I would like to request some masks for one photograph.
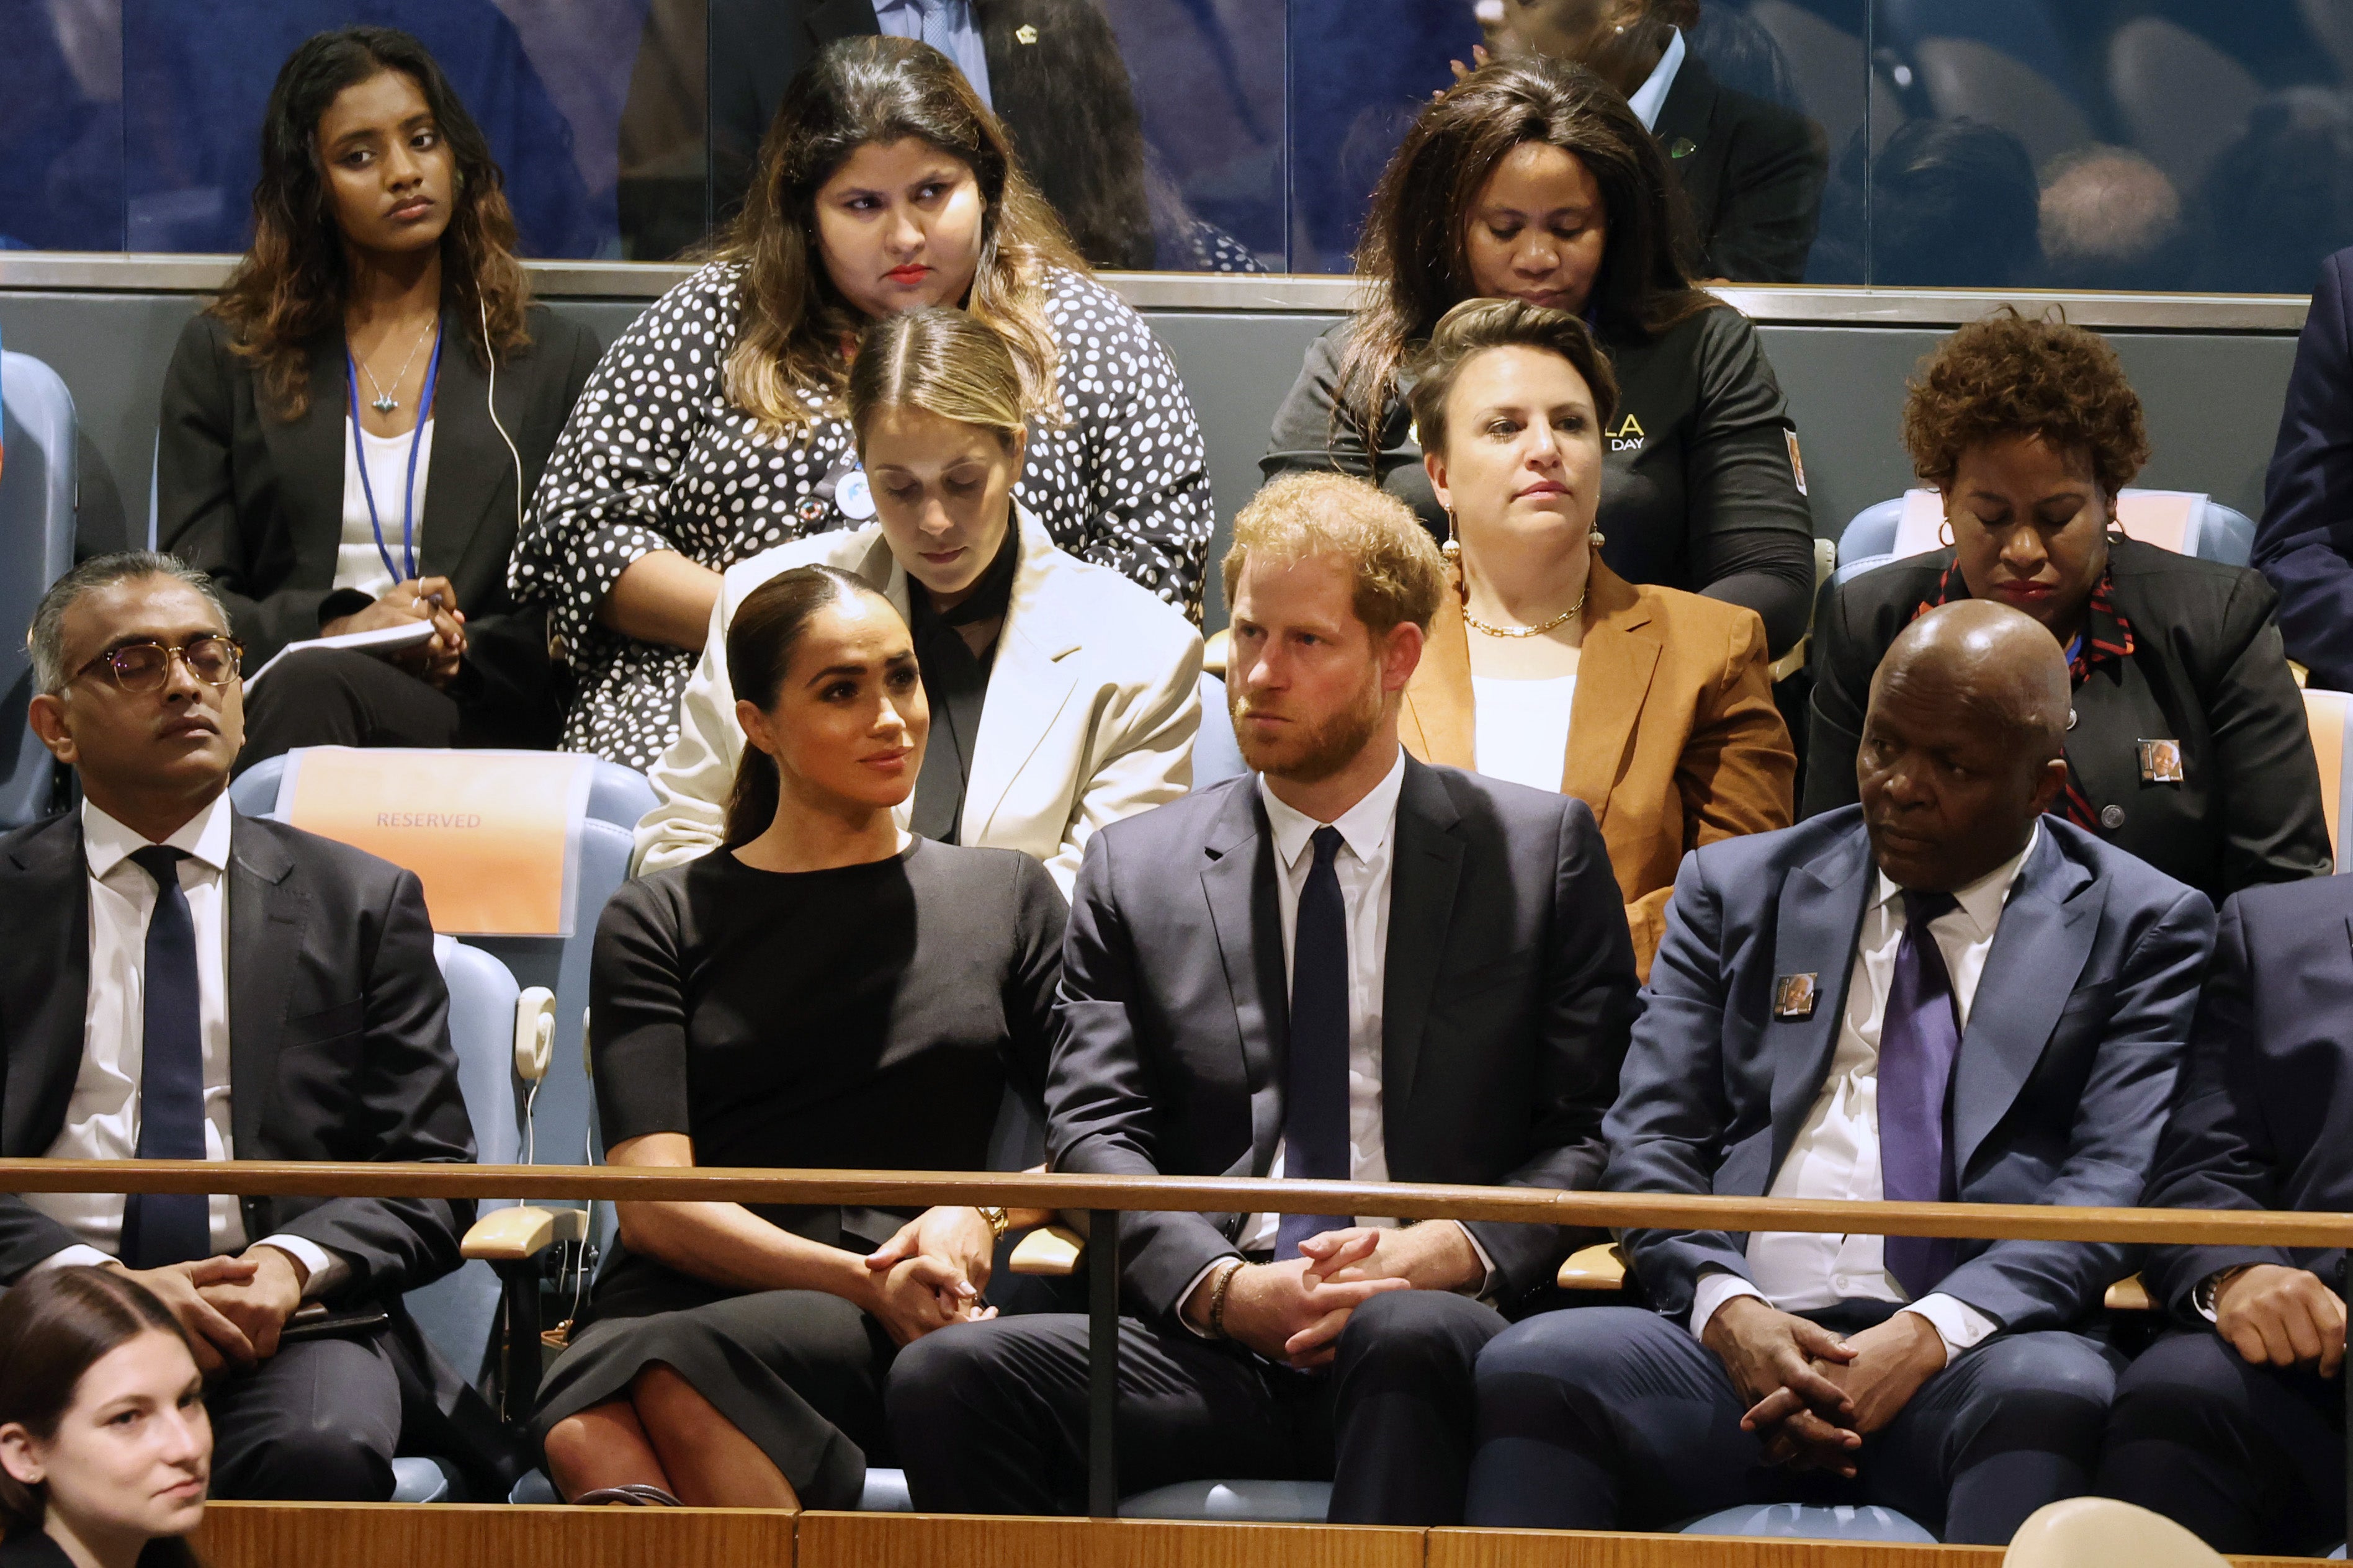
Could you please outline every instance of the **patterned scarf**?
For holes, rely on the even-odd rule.
[[[2135,653],[2136,640],[2132,624],[2114,607],[2112,570],[2105,567],[2088,599],[2084,627],[2068,649],[2072,684],[2079,689],[2099,665],[2125,660]],[[2096,834],[2103,831],[2098,816],[2078,784],[2071,762],[2067,784],[2061,802],[2053,805],[2073,825]],[[1944,604],[1971,597],[1956,561],[1943,574],[1934,596],[1918,604],[1913,618]]]

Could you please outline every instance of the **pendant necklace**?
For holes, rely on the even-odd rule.
[[[399,406],[399,399],[385,392],[366,362],[360,362],[360,367],[378,394],[369,405],[380,415],[389,415]],[[438,314],[419,335],[395,379],[394,386],[400,385],[427,337],[432,334],[438,322]]]

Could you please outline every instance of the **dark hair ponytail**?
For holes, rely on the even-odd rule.
[[[186,1342],[185,1331],[168,1310],[143,1287],[107,1268],[70,1266],[42,1271],[0,1295],[0,1424],[18,1424],[41,1441],[52,1440],[83,1376],[96,1362],[130,1341],[153,1331]],[[42,1531],[46,1512],[45,1488],[25,1484],[0,1469],[0,1529],[10,1541]],[[198,1559],[183,1539],[166,1537],[151,1543],[140,1559],[142,1568],[198,1564]]]
[[[860,594],[881,594],[871,584],[850,573],[830,565],[814,564],[790,569],[764,583],[744,600],[728,626],[725,642],[733,697],[766,711],[777,701],[794,650],[817,612]],[[749,742],[748,736],[726,809],[723,848],[732,850],[759,837],[774,822],[780,800],[780,782],[776,760]]]

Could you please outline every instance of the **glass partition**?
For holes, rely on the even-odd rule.
[[[431,47],[491,140],[531,256],[662,260],[697,245],[739,197],[757,138],[794,59],[841,30],[918,28],[923,11],[944,5],[986,69],[995,106],[1089,256],[1105,268],[1324,273],[1346,271],[1374,182],[1418,111],[1480,47],[1580,58],[1621,88],[1649,119],[1694,214],[1698,270],[1738,281],[2143,290],[2305,291],[2322,256],[2353,242],[2353,4],[2326,0],[0,0],[0,247],[121,251],[236,251],[245,243],[261,110],[280,61],[309,32],[361,22],[406,27]]]

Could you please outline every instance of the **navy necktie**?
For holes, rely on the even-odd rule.
[[[1882,1025],[1877,1089],[1883,1198],[1893,1201],[1951,1201],[1957,1195],[1949,1140],[1949,1089],[1961,1038],[1950,974],[1928,924],[1959,906],[1951,894],[1903,892],[1905,920]],[[1957,1244],[1950,1238],[1890,1237],[1884,1240],[1885,1266],[1915,1301],[1930,1291],[1955,1265]]]
[[[206,1157],[199,984],[192,912],[177,875],[182,850],[153,845],[129,857],[156,883],[157,895],[146,934],[144,959],[144,1005],[137,1158],[200,1160]],[[127,1196],[120,1256],[128,1268],[144,1269],[212,1256],[208,1199],[201,1194],[149,1194]]]
[[[1349,1008],[1346,916],[1334,863],[1344,838],[1329,825],[1317,827],[1311,839],[1314,858],[1299,900],[1295,920],[1285,1098],[1286,1177],[1345,1181],[1350,1178],[1348,1059]],[[1353,1224],[1351,1216],[1286,1215],[1279,1224],[1276,1259],[1298,1257],[1298,1244],[1306,1237]]]

